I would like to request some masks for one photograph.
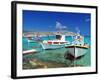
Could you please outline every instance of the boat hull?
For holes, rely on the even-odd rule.
[[[86,54],[87,53],[87,49],[89,49],[85,47],[73,46],[68,46],[66,47],[67,49],[67,53],[69,54],[75,58],[81,57],[82,56]]]
[[[50,49],[56,49],[64,47],[64,45],[51,44],[42,44],[43,49],[47,49],[45,50]]]

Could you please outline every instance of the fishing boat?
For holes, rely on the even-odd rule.
[[[69,42],[65,40],[65,35],[58,35],[60,34],[56,35],[56,39],[52,40],[44,40],[41,44],[44,50],[45,49],[55,49],[65,47],[65,45],[69,43]]]
[[[40,35],[37,35],[33,37],[28,37],[27,36],[28,42],[41,42],[42,40]]]
[[[68,49],[67,54],[74,58],[78,58],[86,54],[87,50],[89,47],[87,46],[75,45],[72,45],[64,47]]]
[[[33,42],[33,38],[31,37],[27,37],[28,42]]]
[[[67,47],[67,54],[74,58],[78,58],[86,54],[89,47],[90,46],[86,44],[88,43],[84,43],[84,36],[81,36],[78,32],[77,35],[74,36],[73,39],[72,43],[69,45],[65,46],[66,49]]]

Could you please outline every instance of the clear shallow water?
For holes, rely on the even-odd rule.
[[[90,48],[88,49],[86,54],[79,59],[73,61],[65,58],[64,56],[67,51],[67,50],[66,48],[62,48],[53,50],[43,50],[41,45],[39,43],[35,42],[28,43],[27,39],[25,38],[23,38],[23,50],[27,50],[32,49],[40,50],[40,52],[31,54],[27,54],[23,55],[23,69],[28,69],[41,68],[37,66],[38,67],[32,67],[35,65],[31,65],[30,62],[31,60],[32,62],[32,64],[40,63],[44,65],[49,65],[46,67],[50,68],[49,67],[53,68],[52,67],[56,68],[54,67],[69,67],[73,65],[80,66],[90,66],[91,64],[90,59],[91,61],[91,56],[90,52],[91,54],[90,50],[91,52]],[[90,45],[90,37],[85,37],[84,41]],[[53,39],[56,37],[52,36],[51,37],[47,38],[49,37],[45,37],[41,38],[44,40]],[[66,37],[66,40],[71,41],[72,41],[72,37]],[[51,64],[46,64],[49,63]],[[57,65],[58,64],[60,65]]]

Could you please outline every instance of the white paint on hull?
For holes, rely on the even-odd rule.
[[[74,47],[70,48],[67,48],[68,50],[69,55],[70,54],[76,58],[86,54],[87,50],[87,48],[83,48]]]
[[[64,45],[51,44],[41,44],[44,50],[45,49],[55,49],[64,47]]]
[[[29,50],[23,51],[23,54],[25,54],[37,52],[37,50],[33,49]]]

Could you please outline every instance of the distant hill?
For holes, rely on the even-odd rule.
[[[55,35],[60,34],[68,36],[75,36],[76,34],[76,33],[68,31],[64,31],[56,32],[58,31],[46,32],[33,32],[27,31],[23,31],[23,36],[33,36],[37,35],[46,36],[50,35],[48,36],[53,35]]]

